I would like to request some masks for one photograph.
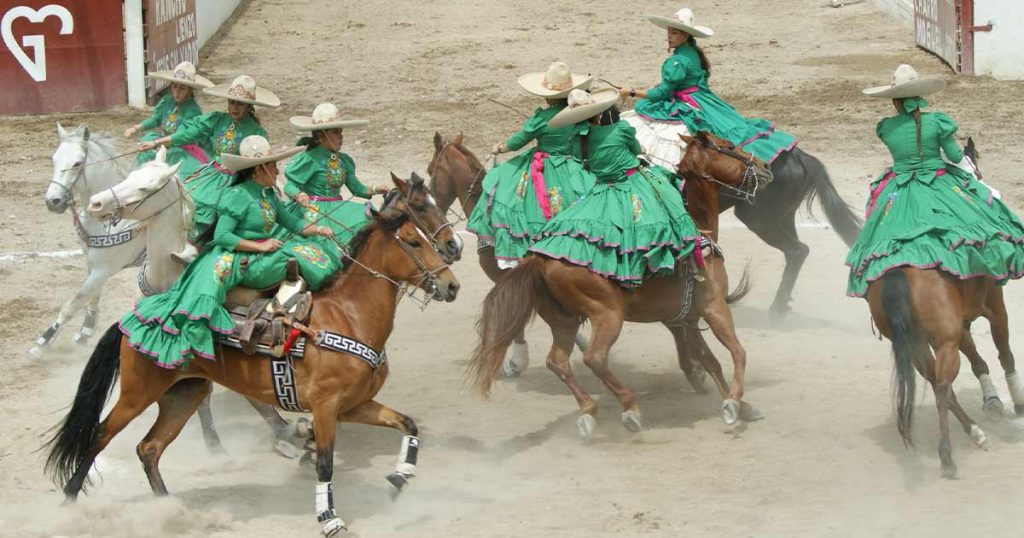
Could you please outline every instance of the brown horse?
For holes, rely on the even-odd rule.
[[[867,297],[871,314],[882,334],[891,340],[895,359],[894,402],[898,430],[907,445],[913,445],[912,430],[916,384],[915,369],[930,382],[935,393],[940,429],[939,453],[943,477],[954,478],[957,472],[949,438],[948,411],[952,411],[973,442],[980,447],[986,446],[987,438],[984,432],[966,413],[957,400],[952,385],[960,370],[960,351],[966,355],[974,373],[981,383],[984,412],[992,418],[1003,416],[1003,405],[989,376],[989,369],[977,350],[970,329],[971,323],[980,316],[988,319],[1000,362],[1004,370],[1017,414],[1024,414],[1024,385],[1015,370],[1015,360],[1009,345],[1009,328],[1002,287],[989,278],[973,278],[962,280],[936,269],[898,268],[889,271],[880,279],[869,284]],[[977,157],[973,140],[969,139],[965,153],[976,163]]]
[[[469,217],[483,193],[482,183],[487,171],[484,165],[463,143],[463,135],[459,132],[452,141],[447,140],[439,133],[435,132],[434,139],[435,152],[427,169],[430,180],[430,189],[440,210],[446,213],[453,204],[455,200],[459,199],[465,219]],[[503,363],[502,373],[507,377],[519,376],[527,367],[529,362],[528,350],[524,335],[521,331],[513,340],[511,357]],[[480,243],[477,250],[479,265],[492,282],[497,282],[507,270],[499,268],[492,245]],[[576,344],[582,351],[587,346],[586,339],[581,335],[577,335]]]
[[[724,140],[703,132],[684,139],[689,145],[677,172],[685,179],[684,194],[687,208],[698,227],[711,241],[702,271],[696,275],[685,260],[677,263],[675,275],[649,278],[638,288],[629,292],[616,283],[585,268],[559,260],[533,255],[507,274],[486,297],[478,327],[481,339],[471,358],[468,373],[486,396],[500,371],[503,355],[514,336],[520,333],[535,311],[549,324],[554,340],[546,363],[575,396],[582,414],[576,423],[582,436],[590,436],[595,426],[596,401],[579,386],[570,367],[569,358],[575,334],[585,318],[592,322],[592,335],[582,360],[621,402],[623,426],[632,431],[641,430],[641,416],[634,392],[625,386],[609,369],[609,351],[621,332],[624,321],[664,323],[675,339],[680,367],[696,389],[701,386],[693,361],[695,357],[712,376],[723,399],[722,413],[727,424],[757,416],[750,406],[743,401],[746,354],[737,337],[728,304],[739,300],[748,290],[745,277],[735,293],[727,294],[727,277],[722,258],[713,246],[717,239],[718,221],[717,194],[724,187],[751,196],[769,180],[752,156]],[[734,366],[731,390],[720,365],[708,349],[695,323],[703,317],[719,341],[731,352]]]
[[[316,454],[317,483],[315,501],[316,514],[324,534],[331,537],[346,526],[335,513],[331,483],[336,423],[349,422],[390,427],[404,433],[398,465],[387,479],[398,492],[414,474],[419,441],[417,426],[410,418],[373,400],[388,376],[388,363],[376,361],[392,331],[396,308],[405,284],[417,285],[438,300],[454,301],[460,284],[429,238],[433,230],[421,228],[408,212],[397,209],[393,198],[379,213],[373,210],[373,220],[351,241],[349,262],[334,280],[315,293],[310,325],[302,331],[323,338],[307,338],[304,357],[291,363],[298,406],[312,412]],[[278,405],[269,361],[223,347],[217,361],[194,360],[188,370],[161,368],[128,345],[116,324],[105,333],[85,368],[70,412],[51,441],[47,469],[71,501],[82,491],[95,458],[117,433],[155,401],[159,407],[158,419],[136,449],[155,495],[168,494],[158,468],[160,457],[211,389],[211,381],[265,404]],[[118,401],[102,423],[99,419],[105,402],[120,372],[121,390]]]

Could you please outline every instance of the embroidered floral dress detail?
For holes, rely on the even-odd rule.
[[[525,197],[530,180],[528,171],[524,171],[521,175],[520,179],[517,186],[516,193],[517,197],[521,199]]]
[[[549,197],[549,201],[552,213],[554,215],[558,214],[562,209],[563,203],[563,199],[560,190],[556,187],[551,187],[548,192]]]
[[[333,152],[327,162],[326,171],[326,176],[328,187],[332,189],[340,189],[345,183],[347,174],[345,168],[341,165],[339,153]]]
[[[307,260],[314,265],[323,269],[327,268],[330,262],[321,249],[314,244],[306,243],[304,244],[294,245],[293,251],[298,255]]]
[[[215,277],[218,282],[223,282],[231,275],[234,258],[234,254],[231,252],[224,252],[216,261],[214,265],[214,273]]]
[[[262,191],[259,203],[264,224],[263,228],[264,232],[269,233],[274,227],[276,220],[276,212],[274,206],[267,198],[266,191]]]
[[[237,154],[239,142],[240,142],[237,138],[237,126],[236,122],[232,122],[228,127],[216,140],[216,153],[222,153]]]
[[[639,222],[642,217],[642,203],[640,198],[635,194],[631,194],[631,201],[633,220],[635,222]]]
[[[179,121],[180,105],[176,105],[164,118],[162,125],[162,129],[166,135],[174,133],[178,126]]]

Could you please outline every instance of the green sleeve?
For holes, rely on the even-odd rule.
[[[288,164],[285,171],[285,176],[287,181],[284,190],[285,194],[290,198],[294,199],[300,192],[305,192],[305,187],[308,183],[319,171],[314,159],[309,156],[307,152],[303,152],[292,159]]]
[[[633,155],[638,155],[643,151],[641,146],[636,137],[636,129],[626,121],[619,121],[617,124],[626,144],[626,145]]]
[[[511,136],[504,145],[506,150],[513,151],[517,151],[539,136],[542,131],[547,125],[548,119],[540,116],[544,109],[538,108],[532,117],[527,120],[521,130]]]
[[[173,97],[169,94],[162,97],[155,107],[151,115],[140,123],[143,130],[148,130],[159,126],[170,105],[171,107],[173,102]]]
[[[941,147],[947,158],[950,162],[957,163],[963,160],[964,154],[960,145],[954,136],[957,131],[958,127],[954,120],[944,113],[934,113],[933,117],[937,120],[939,131],[939,139]]]
[[[372,195],[372,192],[364,183],[360,181],[356,175],[354,161],[349,155],[342,153],[340,156],[340,161],[346,172],[346,187],[356,196],[369,199]]]
[[[232,188],[225,192],[220,201],[218,208],[217,222],[214,230],[213,241],[216,245],[229,250],[234,250],[242,238],[234,233],[244,219],[244,212],[250,203],[249,196],[238,188]]]
[[[171,146],[178,146],[201,142],[205,142],[211,139],[214,133],[214,129],[220,113],[216,112],[212,112],[191,119],[181,123],[175,133],[171,135]]]
[[[667,59],[662,68],[662,79],[660,83],[647,91],[647,99],[651,101],[665,101],[673,98],[677,89],[686,77],[689,66],[689,62],[685,57],[674,55]]]
[[[282,201],[275,196],[273,202],[276,212],[276,221],[286,229],[300,236],[306,224],[304,219],[298,216],[289,210]]]

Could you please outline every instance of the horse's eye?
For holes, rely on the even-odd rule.
[[[409,241],[410,246],[417,248],[421,247],[422,245],[420,241],[418,240],[411,240],[413,241]]]
[[[413,209],[418,212],[423,212],[426,208],[427,207],[423,204],[415,204],[417,205],[413,205]]]

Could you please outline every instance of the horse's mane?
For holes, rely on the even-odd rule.
[[[95,132],[90,130],[88,140],[90,157],[88,162],[94,162],[109,159],[123,153],[122,149],[118,142],[118,138],[106,132]],[[135,159],[127,158],[115,159],[113,161],[120,171],[126,175],[131,169]],[[76,130],[67,139],[82,139],[82,132]]]
[[[483,168],[483,164],[472,151],[468,149],[465,145],[451,141],[450,140],[449,144],[459,150],[466,158],[472,169],[476,172]]]
[[[397,229],[409,218],[402,212],[398,217],[373,221],[364,226],[347,244],[347,252],[343,257],[342,262],[342,266],[323,282],[320,289],[328,289],[343,277],[345,273],[353,263],[367,243],[372,234],[379,229],[391,232]]]

